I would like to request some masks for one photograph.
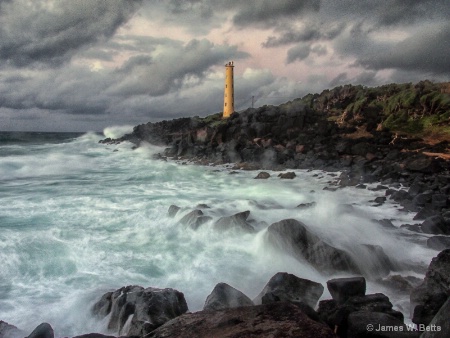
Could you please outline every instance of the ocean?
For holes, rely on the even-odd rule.
[[[426,247],[426,236],[400,229],[400,224],[413,223],[414,213],[401,211],[400,206],[389,200],[381,206],[375,206],[371,201],[385,192],[347,187],[336,191],[324,190],[340,174],[318,171],[294,170],[297,176],[294,180],[281,180],[274,171],[268,180],[253,180],[258,172],[239,170],[230,176],[230,166],[200,166],[153,159],[152,155],[163,150],[149,145],[133,150],[133,144],[104,145],[97,142],[106,137],[118,137],[121,129],[109,128],[104,135],[93,133],[0,133],[0,319],[30,333],[41,322],[49,322],[55,330],[55,336],[71,336],[91,332],[107,333],[105,322],[91,317],[90,308],[105,292],[129,285],[140,285],[144,287],[174,288],[184,293],[190,311],[201,310],[207,296],[218,282],[226,282],[254,299],[274,274],[281,271],[322,283],[326,287],[322,299],[330,299],[325,282],[332,278],[349,276],[344,273],[325,275],[310,266],[270,247],[265,236],[267,226],[282,219],[294,218],[303,222],[315,233],[334,246],[349,251],[357,244],[379,245],[401,268],[391,275],[423,277],[426,268],[437,252]],[[195,231],[180,224],[179,218],[199,204],[207,204],[206,214],[216,219],[250,209],[250,218],[258,230],[257,234],[219,233],[206,224]],[[409,317],[409,296],[369,280],[367,293],[382,292],[389,296],[395,307]],[[170,219],[166,212],[172,203],[182,208],[180,215]],[[372,220],[391,219],[395,228],[389,229]],[[372,257],[358,255],[360,265],[370,264]],[[316,202],[311,208],[298,209],[297,204]]]

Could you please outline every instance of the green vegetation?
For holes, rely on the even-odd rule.
[[[323,91],[321,94],[309,94],[301,99],[304,104],[318,111],[327,113],[329,121],[339,121],[343,122],[362,121],[374,124],[381,124],[385,127],[395,132],[401,132],[421,136],[439,135],[450,138],[450,83],[433,83],[426,80],[415,84],[410,83],[402,84],[390,84],[372,88],[361,86],[346,85]]]

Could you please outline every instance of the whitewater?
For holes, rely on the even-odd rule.
[[[305,223],[309,229],[335,247],[350,250],[354,244],[379,244],[388,256],[405,268],[395,274],[423,278],[426,268],[437,252],[426,247],[427,235],[414,233],[400,228],[400,224],[413,223],[414,213],[402,212],[400,206],[388,199],[382,206],[375,206],[372,201],[385,192],[348,187],[334,191],[326,190],[339,174],[319,171],[294,170],[297,176],[294,180],[281,180],[274,171],[268,180],[255,180],[258,171],[237,170],[231,175],[231,165],[218,166],[198,166],[154,159],[153,155],[163,149],[148,145],[133,149],[133,144],[104,145],[97,142],[118,130],[108,129],[105,134],[23,133],[0,133],[0,319],[30,333],[41,322],[49,322],[55,330],[55,336],[71,336],[91,332],[107,333],[105,322],[92,317],[89,309],[106,292],[128,285],[176,289],[184,293],[190,311],[201,310],[207,296],[218,282],[226,282],[254,299],[274,273],[282,271],[325,284],[331,278],[349,276],[343,273],[324,275],[305,262],[301,262],[270,247],[264,238],[267,226],[282,219],[295,218]],[[255,235],[235,232],[221,233],[214,231],[206,224],[195,231],[180,224],[178,219],[199,204],[206,204],[205,214],[217,218],[249,210],[252,223],[258,231]],[[403,312],[407,322],[409,317],[409,297],[369,280],[366,293],[382,292],[389,296],[394,308]],[[167,210],[173,204],[183,208],[176,218],[168,217]],[[396,228],[390,229],[372,220],[391,219]],[[316,202],[311,208],[299,209],[298,204]],[[331,298],[326,288],[322,300]],[[369,262],[371,257],[358,257]]]

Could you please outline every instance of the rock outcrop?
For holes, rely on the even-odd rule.
[[[417,324],[428,325],[432,320],[439,310],[447,300],[450,295],[450,249],[446,249],[438,254],[437,257],[433,258],[429,266],[423,282],[422,284],[412,290],[410,298],[413,315],[412,321]]]
[[[182,338],[189,337],[208,338],[212,337],[219,338],[248,338],[267,337],[336,338],[331,329],[324,324],[314,321],[302,312],[300,308],[291,303],[281,302],[261,305],[243,307],[214,311],[203,311],[190,314],[185,314],[170,321],[149,334],[146,338]]]
[[[338,249],[327,243],[311,232],[304,223],[294,219],[287,219],[272,224],[268,227],[267,234],[267,239],[270,244],[280,250],[284,251],[300,260],[305,260],[321,272],[330,273],[337,270],[359,273],[359,270],[351,257],[345,251]]]
[[[183,293],[173,289],[144,288],[140,286],[127,286],[119,289],[113,292],[109,292],[103,295],[99,301],[93,306],[92,313],[100,318],[103,318],[110,314],[108,329],[116,332],[120,334],[144,336],[169,320],[189,311]]]
[[[230,308],[234,308],[244,306],[253,306],[254,304],[251,299],[244,294],[240,291],[236,289],[225,283],[218,283],[214,288],[210,295],[208,295],[204,305],[203,310],[218,310]]]
[[[272,277],[257,297],[252,301],[256,304],[264,304],[283,301],[296,302],[302,302],[311,307],[314,308],[324,291],[324,287],[319,283],[300,278],[292,274],[280,272]]]

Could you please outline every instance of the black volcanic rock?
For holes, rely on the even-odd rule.
[[[330,272],[338,270],[354,272],[360,271],[349,255],[344,251],[336,248],[328,244],[312,233],[308,230],[306,225],[301,222],[294,219],[287,219],[274,223],[268,227],[266,238],[271,245],[301,260],[306,259],[309,263],[322,272]]]
[[[324,291],[324,287],[319,283],[298,277],[292,274],[280,272],[273,276],[254,300],[253,300],[255,304],[266,304],[276,302],[283,302],[287,301],[294,302],[302,302],[311,307],[314,308]]]
[[[246,211],[238,213],[231,216],[221,217],[214,223],[213,228],[220,231],[232,230],[233,229],[242,230],[246,232],[255,232],[255,230],[251,224],[247,222],[247,218],[249,217],[250,211]]]
[[[183,293],[173,289],[144,288],[139,286],[127,286],[119,289],[113,292],[106,293],[92,308],[92,313],[100,318],[104,318],[107,314],[110,316],[108,323],[108,329],[119,333],[120,334],[144,336],[169,320],[185,313],[188,309]],[[127,332],[122,332],[127,321],[130,315],[133,315],[129,328]]]
[[[291,303],[285,302],[278,302],[263,305],[242,307],[212,311],[202,311],[183,315],[168,322],[149,334],[146,338],[184,338],[188,337],[205,338],[215,337],[220,338],[280,337],[287,338],[336,338],[331,329],[324,324],[314,321],[297,306]]]
[[[421,324],[428,325],[450,295],[450,249],[446,249],[439,253],[436,257],[432,259],[422,284],[415,288],[411,293],[410,299],[411,301],[411,306],[414,311],[412,321],[417,324]]]
[[[342,278],[332,279],[327,282],[327,287],[333,299],[339,304],[346,302],[350,297],[357,296],[364,296],[366,291],[366,282],[364,277],[352,277],[348,278]]]
[[[210,295],[209,294],[207,298],[204,305],[203,310],[217,310],[229,308],[234,308],[244,306],[253,306],[254,304],[251,299],[244,294],[240,291],[236,289],[225,283],[218,283],[214,288]]]

